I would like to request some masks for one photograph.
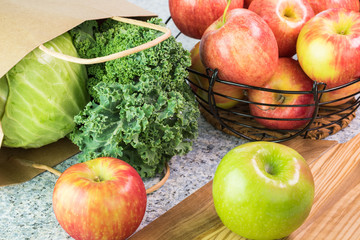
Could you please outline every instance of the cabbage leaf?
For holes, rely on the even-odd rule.
[[[73,117],[81,111],[90,99],[86,87],[87,75],[85,66],[61,60],[53,57],[37,48],[28,54],[9,71],[5,76],[0,79],[0,114],[4,135],[3,146],[11,147],[36,148],[54,142],[63,137],[73,130],[75,125]],[[73,56],[78,56],[69,33],[66,33],[46,43],[45,46],[56,51]]]

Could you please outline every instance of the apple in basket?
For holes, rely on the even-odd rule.
[[[312,173],[308,165],[302,156],[298,152],[291,148],[278,143],[261,142],[252,142],[243,144],[231,150],[223,157],[218,166],[214,175],[213,184],[213,197],[215,209],[220,219],[227,228],[243,237],[251,239],[279,239],[287,236],[301,226],[309,214],[313,203],[314,195],[314,182]]]
[[[53,210],[58,221],[64,230],[71,236],[76,239],[125,239],[135,232],[142,220],[145,213],[147,200],[146,190],[143,182],[140,176],[135,169],[125,162],[115,158],[103,157],[91,160],[83,163],[79,163],[71,166],[62,173],[55,185],[53,193]]]
[[[222,15],[229,1],[223,0],[206,0],[208,1],[200,0],[169,0],[169,6],[170,14],[174,23],[181,32],[187,36],[197,39],[201,38],[206,28],[210,25]],[[243,8],[243,0],[232,0],[228,8],[230,9],[239,8]]]
[[[308,21],[301,30],[297,42],[297,56],[301,66],[304,71],[312,80],[325,83],[330,87],[336,87],[347,83],[351,81],[356,77],[360,76],[360,63],[359,59],[360,53],[360,46],[359,42],[360,36],[360,13],[344,9],[330,9],[321,12]]]
[[[215,82],[213,86],[214,98],[216,106],[221,108],[228,109],[232,108],[239,103],[237,100],[233,100],[219,95],[220,94],[234,98],[239,99],[244,99],[244,91],[242,88],[235,86],[217,82]],[[199,73],[206,75],[206,69],[201,62],[199,53],[199,49],[200,41],[190,50],[192,63],[190,69],[194,70]],[[189,72],[189,80],[197,84],[204,89],[207,90],[209,89],[209,84],[210,78],[203,77],[196,73]],[[200,88],[196,88],[196,92],[200,98],[207,102],[208,102],[208,91],[205,91]]]
[[[314,16],[313,10],[307,0],[253,0],[248,9],[256,13],[264,19],[268,24],[272,30],[276,38],[279,50],[279,57],[291,57],[296,54],[296,43],[298,35],[301,29],[306,22]]]
[[[333,8],[343,8],[354,11],[359,11],[359,0],[306,0],[309,2],[315,13],[316,14],[322,11]]]
[[[249,100],[254,103],[249,104],[251,114],[255,116],[255,120],[264,126],[271,129],[295,129],[300,127],[309,122],[315,110],[313,94],[297,94],[249,89],[248,94]],[[275,73],[267,83],[263,87],[268,89],[286,91],[311,91],[314,83],[302,70],[297,61],[291,58],[280,58],[278,66]],[[284,119],[284,120],[272,120],[271,118],[275,118]],[[286,119],[300,119],[298,120],[285,120]],[[292,107],[290,105],[302,105]],[[261,105],[263,104],[273,104],[271,105]],[[269,118],[271,119],[262,119],[264,118]]]
[[[360,82],[355,79],[354,78],[351,84],[347,86],[345,85],[339,87],[341,88],[336,88],[336,89],[330,85],[327,85],[321,96],[320,101],[321,102],[323,106],[337,106],[348,102],[352,99],[353,99],[356,94],[360,92]],[[322,89],[321,87],[320,90]]]
[[[278,46],[274,35],[272,31],[265,21],[257,14],[247,9],[235,9],[223,14],[226,16],[220,18],[207,28],[200,42],[200,58],[205,67],[220,70],[218,75],[220,79],[243,84],[255,86],[261,86],[274,74],[278,61]]]

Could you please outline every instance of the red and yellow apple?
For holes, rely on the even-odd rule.
[[[174,23],[181,32],[187,36],[197,39],[200,39],[207,27],[210,25],[222,15],[227,5],[227,0],[206,0],[208,1],[200,0],[169,0],[169,7],[170,13]],[[243,8],[243,0],[231,0],[231,4],[229,5],[229,9],[239,8]]]
[[[220,79],[242,84],[257,86],[261,86],[274,74],[278,61],[278,46],[274,35],[267,23],[259,16],[255,13],[247,9],[233,9],[226,13],[224,18],[220,18],[207,28],[200,42],[200,58],[205,67],[220,70],[218,75]]]
[[[270,129],[295,129],[300,127],[309,122],[315,110],[314,101],[314,96],[310,93],[306,94],[275,92],[276,90],[287,91],[311,91],[313,86],[313,82],[302,70],[297,61],[291,58],[280,58],[277,70],[276,71],[269,81],[262,86],[265,88],[275,90],[275,91],[268,91],[249,89],[248,96],[250,101],[257,104],[250,103],[249,105],[251,114],[255,116],[255,120],[264,126]],[[292,106],[294,105],[302,105],[300,106]],[[297,120],[289,120],[291,119],[299,119]],[[279,119],[281,120],[276,120],[273,118]]]
[[[53,193],[53,209],[56,217],[61,226],[69,235],[78,240],[101,239],[125,239],[135,232],[142,220],[145,213],[147,200],[146,191],[144,184],[140,176],[135,169],[125,162],[118,159],[107,157],[101,157],[83,163],[79,163],[71,166],[62,173],[55,185]]]
[[[359,10],[359,0],[307,0],[310,4],[313,9],[315,14],[316,14],[322,11],[333,8],[343,8],[354,11],[358,12]]]
[[[346,86],[342,86],[341,88],[335,90],[335,87],[331,86],[326,86],[326,89],[324,90],[320,99],[320,102],[325,106],[337,106],[346,103],[352,99],[356,94],[360,92],[360,82],[355,82],[350,85]]]
[[[242,88],[235,86],[217,82],[215,82],[213,86],[214,98],[216,106],[221,108],[228,109],[232,108],[240,102],[224,97],[217,94],[220,94],[234,98],[239,99],[244,99],[244,91]],[[200,41],[190,50],[192,62],[190,69],[194,70],[199,73],[206,74],[206,69],[201,62],[199,53],[199,49]],[[198,74],[189,72],[189,80],[197,84],[204,89],[207,90],[209,89],[209,78],[203,77]],[[197,87],[196,92],[204,101],[208,102],[208,92],[201,89]]]
[[[360,76],[360,13],[343,9],[329,9],[318,14],[308,21],[303,27],[298,37],[297,44],[297,56],[300,64],[305,73],[314,81],[326,83],[329,86],[333,87],[342,85],[352,81],[355,77]]]
[[[314,16],[314,12],[309,3],[305,0],[253,0],[248,9],[256,13],[264,19],[272,30],[276,38],[279,50],[279,57],[291,57],[296,54],[296,43],[298,35],[301,29],[306,22]]]

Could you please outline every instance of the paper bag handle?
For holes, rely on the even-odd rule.
[[[164,34],[153,40],[133,48],[112,54],[106,56],[88,59],[80,58],[63,54],[50,49],[41,44],[38,48],[46,53],[56,58],[75,63],[82,64],[92,64],[103,63],[108,61],[113,60],[133,54],[152,47],[156,45],[170,37],[171,33],[170,29],[154,24],[138,20],[120,17],[113,17],[114,20],[143,27],[152,29],[157,30],[164,33]]]
[[[16,161],[22,165],[25,166],[48,171],[58,176],[58,177],[63,173],[49,166],[42,164],[35,163],[27,160],[14,157],[11,157],[11,161]],[[170,175],[170,169],[168,164],[166,161],[165,166],[165,174],[160,181],[155,184],[152,186],[146,189],[146,194],[149,194],[157,190],[165,184],[165,183],[168,179]]]

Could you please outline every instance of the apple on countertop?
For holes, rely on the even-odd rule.
[[[69,235],[78,240],[101,239],[125,239],[135,232],[144,217],[147,201],[146,189],[140,176],[135,169],[125,162],[118,159],[107,157],[102,157],[85,162],[76,164],[71,166],[62,173],[56,182],[53,193],[53,209],[56,217],[61,226]]]
[[[243,237],[251,239],[279,239],[287,236],[300,227],[308,216],[312,207],[314,196],[314,182],[312,173],[309,166],[301,155],[293,149],[284,145],[277,143],[276,142],[252,142],[243,144],[231,150],[223,157],[218,166],[214,175],[213,184],[213,197],[215,209],[223,224],[232,231]]]

